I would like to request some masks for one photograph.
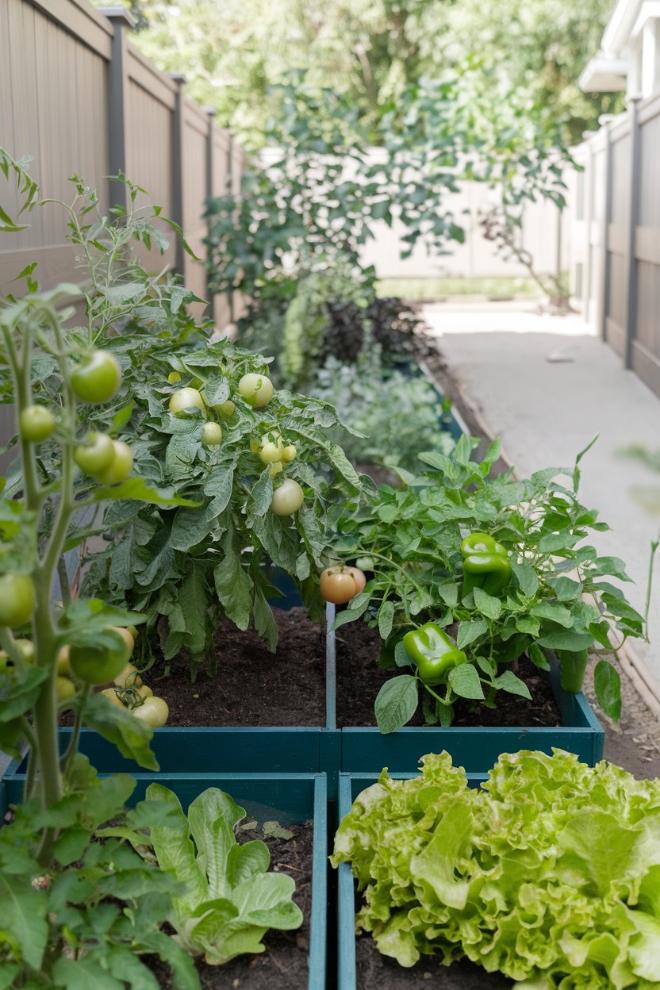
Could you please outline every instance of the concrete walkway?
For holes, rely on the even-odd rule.
[[[613,531],[594,535],[594,543],[604,553],[622,558],[634,583],[625,589],[632,603],[642,611],[646,590],[650,543],[660,529],[660,476],[636,461],[621,456],[622,449],[640,443],[654,451],[660,448],[660,399],[621,365],[620,360],[578,316],[560,317],[538,314],[531,304],[428,304],[424,315],[447,362],[449,372],[491,436],[500,436],[505,456],[521,476],[547,466],[572,466],[575,456],[598,433],[599,440],[582,462],[581,498],[587,506],[596,508]],[[635,640],[633,651],[645,675],[660,699],[660,553],[650,621],[650,644]],[[646,503],[656,501],[654,510]]]

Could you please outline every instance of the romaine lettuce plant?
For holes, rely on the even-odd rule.
[[[380,951],[408,968],[424,956],[437,955],[445,965],[466,956],[490,972],[501,971],[521,990],[553,990],[559,988],[648,990],[660,984],[660,781],[638,781],[626,771],[604,762],[591,769],[566,752],[555,750],[553,756],[527,751],[502,755],[481,789],[470,789],[464,770],[452,766],[448,753],[424,757],[421,776],[406,781],[392,780],[384,770],[378,782],[358,796],[336,835],[333,863],[350,862],[364,897],[356,927],[372,934]]]
[[[608,715],[618,720],[621,707],[619,674],[609,659],[628,638],[645,635],[645,620],[628,602],[616,582],[629,581],[622,560],[601,554],[589,540],[590,533],[608,530],[595,510],[586,508],[578,498],[582,452],[572,469],[536,471],[529,479],[517,480],[510,473],[491,475],[500,448],[495,442],[481,461],[471,459],[477,442],[464,435],[448,455],[432,452],[419,455],[426,469],[415,475],[401,470],[402,488],[383,486],[375,493],[366,490],[360,501],[343,509],[338,522],[335,549],[337,557],[356,559],[373,574],[366,587],[336,619],[337,627],[360,618],[377,627],[384,642],[381,665],[414,668],[384,685],[375,708],[380,729],[393,732],[412,717],[418,705],[418,687],[424,687],[424,712],[427,722],[451,723],[453,701],[459,696],[494,707],[499,690],[529,697],[528,687],[516,673],[517,662],[525,653],[538,668],[548,670],[551,650],[559,653],[565,672],[583,663],[588,649],[600,656],[594,672],[597,701]],[[423,683],[411,658],[401,642],[404,634],[430,620],[452,633],[470,663],[452,667],[441,686]],[[464,537],[482,534],[500,546],[509,576],[500,587],[468,578]]]
[[[153,826],[150,830],[150,840],[160,868],[180,881],[185,890],[173,900],[173,909],[169,919],[176,930],[177,941],[192,955],[202,955],[209,965],[220,965],[239,955],[264,952],[263,938],[269,929],[292,930],[301,926],[303,919],[302,912],[292,899],[295,889],[295,881],[285,873],[269,872],[270,855],[267,845],[259,839],[239,844],[234,829],[247,814],[228,794],[217,788],[208,788],[192,802],[186,816],[176,795],[164,786],[154,783],[147,788],[147,798],[169,808],[171,815],[167,823]]]

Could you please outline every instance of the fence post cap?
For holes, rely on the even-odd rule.
[[[98,12],[110,20],[121,23],[132,29],[136,27],[137,21],[127,8],[120,6],[108,6],[97,8]]]

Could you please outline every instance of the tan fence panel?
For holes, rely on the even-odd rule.
[[[191,248],[201,261],[196,261],[188,255],[185,256],[185,283],[200,297],[206,301],[208,295],[205,270],[206,248],[204,241],[207,230],[204,216],[205,202],[210,190],[208,171],[208,162],[209,116],[189,101],[184,99],[183,124],[183,214],[187,240]],[[202,310],[206,307],[196,304],[196,308]]]
[[[106,73],[112,34],[111,25],[92,9],[71,0],[50,5],[16,0],[3,0],[0,6],[0,144],[16,157],[32,156],[34,160],[30,169],[46,197],[70,201],[73,194],[68,179],[76,173],[100,191],[102,208],[107,202],[105,178],[107,171],[107,92]],[[65,243],[66,221],[64,212],[50,206],[32,212],[26,219],[31,228],[21,233],[0,235],[0,290],[7,290],[18,272],[33,259],[39,262],[37,274],[44,287],[75,278],[74,249]],[[11,216],[17,204],[14,190],[0,176],[0,200]]]
[[[126,132],[126,170],[128,178],[145,189],[146,195],[137,200],[142,204],[147,202],[161,207],[165,216],[171,217],[173,210],[172,130],[177,84],[157,70],[134,48],[130,47],[128,61],[128,88]],[[150,253],[141,252],[142,261],[153,269],[175,266],[174,234],[163,224],[162,231],[170,243],[163,257],[155,250]]]
[[[221,128],[215,128],[213,132],[212,179],[212,190],[213,196],[221,196],[226,194],[230,191],[231,181],[232,152],[232,140],[228,131]],[[218,329],[223,330],[231,320],[231,307],[230,300],[227,294],[219,294],[214,297],[213,304],[213,318]]]

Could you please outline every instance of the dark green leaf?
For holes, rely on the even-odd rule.
[[[597,664],[594,671],[594,684],[597,700],[604,712],[615,721],[620,721],[622,703],[620,677],[617,670],[608,662],[601,659]]]
[[[448,678],[450,687],[457,696],[469,699],[478,700],[482,700],[484,695],[478,671],[472,663],[466,662],[456,666],[451,670]]]
[[[385,682],[378,693],[375,703],[375,714],[379,730],[384,734],[392,733],[408,723],[416,711],[418,702],[417,681],[413,675],[399,675]]]

